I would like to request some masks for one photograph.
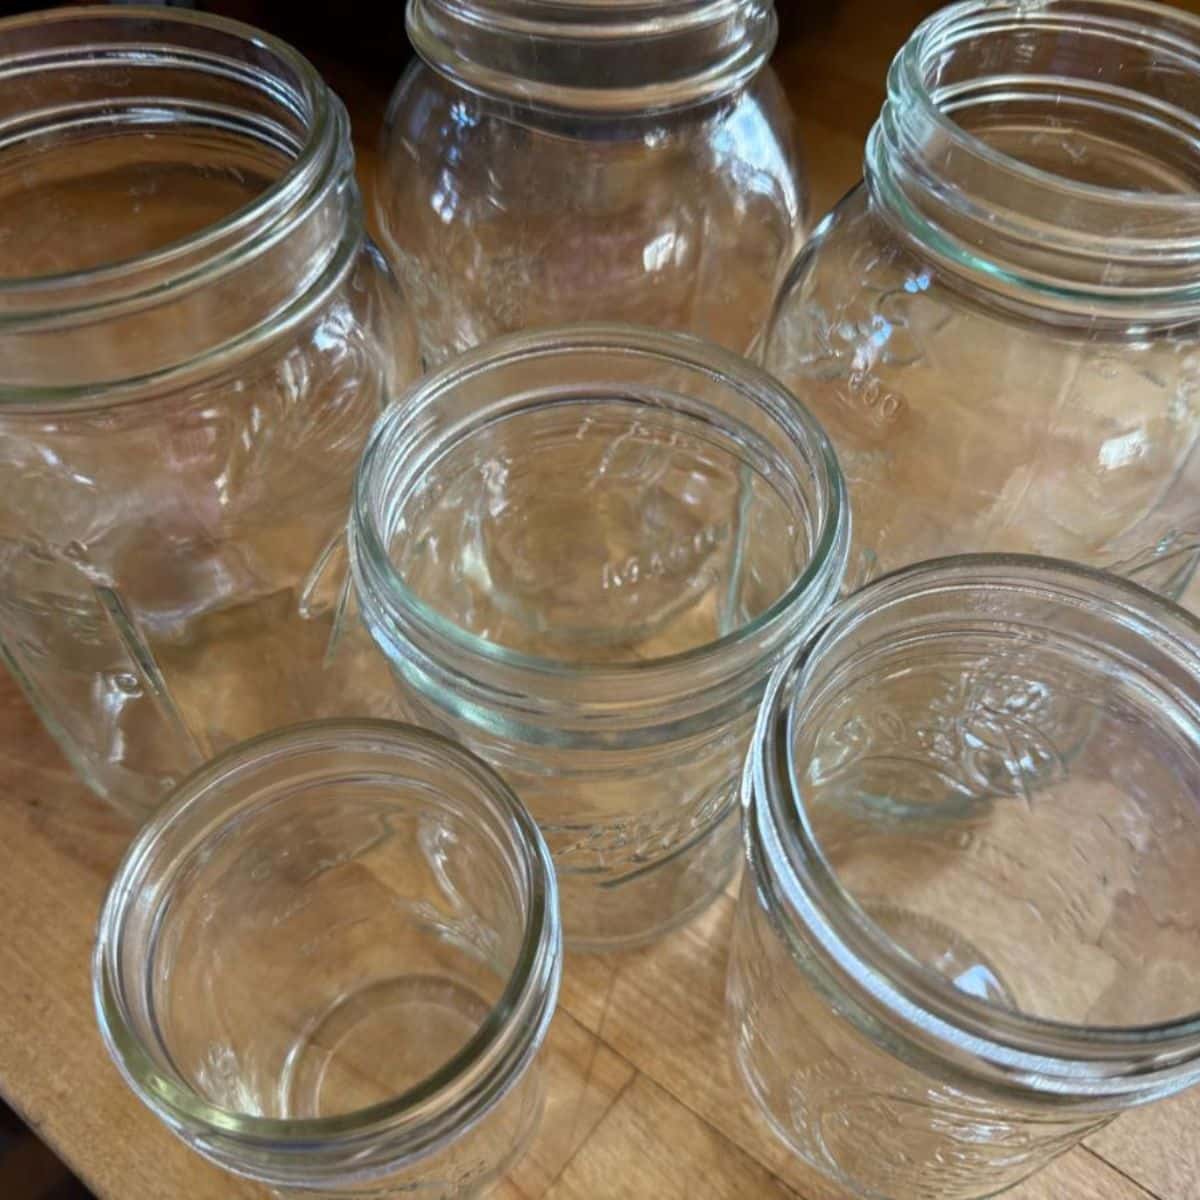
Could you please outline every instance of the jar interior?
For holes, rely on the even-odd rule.
[[[897,602],[859,620],[814,666],[815,686],[790,716],[789,742],[805,820],[840,885],[882,937],[971,996],[1030,1016],[1083,1026],[1137,1027],[1194,1014],[1200,989],[1200,895],[1192,885],[1200,869],[1200,680],[1145,655],[1138,628],[1044,597],[1012,600],[997,589],[979,588]]]
[[[1176,30],[1167,18],[1147,23],[1135,6],[1102,1],[1000,6],[973,11],[928,39],[919,66],[934,104],[965,131],[1014,160],[1076,184],[1158,195],[1193,195],[1200,187],[1200,41],[1182,20]]]
[[[503,649],[571,664],[630,664],[661,659],[710,644],[755,620],[792,587],[811,559],[820,517],[772,447],[757,434],[711,408],[654,392],[572,394],[569,388],[508,409],[452,439],[398,500],[389,543],[392,563],[410,593],[444,620]]]
[[[286,174],[306,144],[310,119],[302,85],[289,64],[265,45],[218,26],[151,17],[74,14],[38,24],[12,23],[0,37],[0,280],[26,280],[91,270],[140,258],[191,238],[245,208]]]
[[[152,947],[144,970],[147,1026],[172,1074],[209,1102],[236,1114],[304,1120],[351,1114],[419,1088],[469,1044],[499,1003],[521,954],[529,902],[522,866],[497,830],[480,817],[477,784],[440,769],[435,756],[416,756],[400,770],[353,759],[339,765],[334,751],[300,771],[258,780],[253,798],[231,819],[210,824],[174,865],[171,878],[152,894]]]

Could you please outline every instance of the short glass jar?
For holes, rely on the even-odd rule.
[[[781,296],[766,349],[766,363],[825,423],[846,473],[856,526],[851,582],[925,558],[960,552],[1032,552],[1105,567],[1178,599],[1193,577],[1200,550],[1200,20],[1186,12],[1138,0],[967,0],[944,9],[918,28],[891,66],[886,103],[867,144],[864,181],[830,213],[796,263]]]
[[[607,949],[648,940],[699,912],[725,887],[738,857],[737,781],[758,704],[774,662],[809,636],[841,586],[849,533],[841,476],[825,436],[791,395],[747,361],[698,339],[631,327],[587,326],[503,338],[428,376],[395,405],[372,434],[357,481],[350,542],[354,585],[364,624],[396,677],[410,719],[446,730],[499,770],[530,809],[549,843],[558,874],[565,934],[571,948]]]
[[[693,332],[745,353],[761,335],[782,276],[803,239],[808,196],[786,100],[767,63],[777,32],[773,0],[409,0],[406,24],[419,57],[398,85],[388,111],[375,213],[383,244],[412,296],[426,360],[429,365],[506,332],[592,320],[630,321]]]
[[[843,604],[805,654],[773,676],[743,780],[748,868],[739,904],[728,987],[740,1070],[770,1122],[795,1153],[855,1195],[878,1200],[975,1200],[1014,1185],[1120,1112],[1200,1082],[1200,894],[1195,887],[1200,849],[1200,621],[1129,581],[1063,563],[1022,556],[969,556],[913,566],[870,585]]]
[[[387,393],[411,380],[419,365],[411,317],[382,259],[365,238],[345,111],[307,62],[281,42],[237,23],[171,10],[112,8],[57,10],[0,22],[0,225],[15,234],[0,239],[0,654],[82,776],[100,793],[143,818],[175,782],[219,749],[262,730],[336,710],[337,687],[322,666],[345,564],[341,538],[356,460]]]
[[[274,733],[238,746],[187,780],[138,835],[119,868],[101,914],[94,963],[95,1003],[102,1036],[125,1080],[144,1103],[192,1148],[229,1170],[267,1183],[287,1195],[475,1197],[517,1160],[535,1129],[542,1106],[542,1071],[535,1060],[556,1001],[562,951],[553,870],[537,828],[508,788],[475,757],[435,735],[389,722],[321,722]]]

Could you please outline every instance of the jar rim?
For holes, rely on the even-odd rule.
[[[1069,30],[1079,37],[1125,38],[1174,49],[1185,56],[1200,78],[1200,16],[1149,0],[961,0],[925,18],[897,53],[889,70],[886,102],[867,140],[864,169],[871,193],[885,213],[937,260],[978,278],[984,291],[1015,289],[1012,305],[1123,320],[1143,314],[1148,322],[1188,319],[1200,304],[1195,264],[1200,255],[1200,192],[1156,191],[1079,180],[1007,153],[962,126],[927,76],[939,55],[1009,28]],[[1022,189],[1025,207],[1005,208],[986,193],[973,198],[970,189],[937,177],[936,168],[922,161],[925,145],[938,146],[938,160],[985,168],[999,182]],[[1108,281],[1096,247],[1124,266],[1133,265],[1146,276],[1128,284]],[[1045,217],[1052,197],[1071,202],[1071,226]],[[1121,209],[1136,209],[1138,220],[1114,233],[1106,228]],[[1021,262],[1029,249],[1056,256],[1037,269]],[[964,221],[975,238],[956,230],[946,216]],[[1174,216],[1179,229],[1163,235],[1160,223]],[[1188,113],[1192,126],[1200,130],[1200,112]],[[1003,247],[1003,254],[990,254],[985,241]],[[1089,213],[1106,227],[1088,228]],[[1132,86],[1129,93],[1152,103]]]
[[[252,199],[213,223],[146,252],[80,269],[44,275],[0,277],[0,301],[28,298],[30,307],[0,314],[0,333],[25,321],[112,312],[146,299],[219,278],[267,240],[275,241],[304,216],[330,185],[339,146],[345,137],[345,117],[338,102],[311,63],[286,42],[240,21],[195,11],[123,5],[116,7],[71,7],[19,15],[0,20],[0,75],[95,61],[99,49],[135,56],[139,65],[146,65],[146,55],[166,57],[177,68],[229,73],[255,84],[282,106],[292,101],[291,111],[304,122],[304,141],[284,171]],[[297,87],[269,86],[262,81],[264,71],[168,38],[172,31],[210,30],[270,54],[294,75]],[[56,42],[7,54],[2,43],[6,34],[38,29],[69,31],[72,26],[87,27],[98,22],[112,27],[113,39],[83,44]],[[136,22],[150,22],[168,37],[141,42],[120,37],[121,28]],[[104,284],[111,291],[98,299],[77,294]],[[181,271],[164,282],[153,275],[175,265]]]
[[[844,481],[831,441],[815,418],[784,385],[754,364],[721,347],[690,335],[631,325],[598,323],[560,327],[510,335],[480,346],[421,379],[388,408],[372,432],[360,463],[351,511],[351,559],[360,603],[369,614],[398,614],[433,645],[512,672],[533,684],[559,680],[580,702],[625,680],[642,689],[654,682],[656,692],[677,686],[696,687],[696,671],[724,680],[741,652],[751,649],[756,662],[807,635],[841,585],[849,550],[849,510]],[[521,653],[474,633],[443,616],[411,591],[390,557],[376,509],[377,499],[391,482],[388,465],[396,445],[410,438],[412,414],[469,380],[526,358],[596,353],[603,351],[664,362],[717,379],[757,406],[797,439],[817,480],[823,505],[804,569],[761,614],[718,639],[662,658],[614,663],[578,663]]]
[[[743,88],[768,61],[779,35],[774,0],[406,0],[406,28],[413,47],[428,65],[469,91],[553,113],[605,117],[654,113],[708,102]],[[638,62],[645,64],[641,78],[624,82],[583,80],[569,69],[556,73],[553,56],[542,50],[569,41],[588,48],[590,58],[605,65],[604,75],[628,71]],[[691,71],[671,77],[661,76],[662,48],[672,38],[687,44],[683,58]]]
[[[1134,188],[1120,188],[1073,180],[1014,157],[974,136],[950,118],[928,88],[924,74],[928,55],[950,36],[966,38],[1010,17],[1029,19],[1077,10],[1085,30],[1104,29],[1104,21],[1086,21],[1083,10],[1108,9],[1115,14],[1145,14],[1190,27],[1196,38],[1194,49],[1200,56],[1200,16],[1153,0],[1045,0],[1032,8],[1026,0],[959,0],[924,19],[898,53],[893,65],[895,79],[889,79],[889,102],[917,104],[926,118],[937,125],[941,134],[977,155],[1019,175],[1044,184],[1068,187],[1073,193],[1104,199],[1123,197],[1138,204],[1177,209],[1182,206],[1200,211],[1200,193],[1192,194],[1148,192]],[[903,88],[903,96],[893,94]]]
[[[549,851],[533,818],[496,772],[465,747],[434,732],[388,720],[353,719],[317,721],[270,732],[239,744],[212,759],[183,781],[133,840],[111,882],[101,910],[92,962],[93,1003],[105,1047],[134,1093],[175,1131],[203,1137],[202,1152],[236,1172],[279,1185],[377,1176],[424,1157],[474,1124],[516,1084],[541,1044],[554,1010],[560,980],[562,943],[555,872]],[[221,802],[225,787],[252,778],[265,766],[318,753],[323,749],[361,751],[402,763],[418,752],[467,780],[487,805],[523,869],[527,903],[521,945],[505,987],[472,1037],[437,1070],[390,1099],[349,1113],[317,1118],[275,1118],[237,1112],[209,1101],[162,1064],[140,1034],[129,1004],[129,987],[120,960],[132,907],[147,904],[146,881],[165,842],[181,838],[157,892],[169,892],[182,866],[242,813],[265,801],[261,792]],[[467,1090],[464,1102],[454,1102],[453,1090]],[[277,797],[279,789],[272,786],[266,800]]]
[[[1067,561],[1020,554],[969,554],[913,564],[881,577],[842,602],[820,634],[792,661],[780,664],[767,690],[742,782],[748,837],[761,839],[776,896],[811,948],[853,987],[872,1017],[895,1029],[908,1046],[1057,1095],[1104,1095],[1139,1090],[1200,1069],[1200,1012],[1137,1026],[1087,1026],[1028,1014],[970,995],[916,961],[861,910],[829,864],[807,818],[792,745],[780,745],[782,727],[792,722],[826,652],[835,652],[839,638],[882,604],[957,587],[1038,589],[1043,594],[1105,612],[1145,638],[1165,643],[1200,681],[1200,618],[1130,580]],[[1200,746],[1200,719],[1194,738]]]

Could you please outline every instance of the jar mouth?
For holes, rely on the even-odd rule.
[[[1183,320],[1200,304],[1200,85],[1200,18],[1145,0],[1051,0],[1031,6],[1020,0],[963,0],[926,19],[899,52],[889,73],[887,101],[868,141],[865,168],[872,194],[883,213],[934,258],[988,292],[1008,293],[1013,304],[1105,319]]]
[[[771,0],[507,0],[408,0],[407,27],[414,48],[427,63],[469,90],[551,112],[605,115],[666,110],[702,103],[740,89],[762,68],[773,50],[779,29]]]
[[[156,246],[80,267],[0,277],[0,333],[50,330],[124,314],[152,303],[159,304],[212,282],[265,253],[310,217],[349,167],[340,148],[347,126],[344,113],[308,60],[280,40],[235,21],[203,14],[123,6],[57,10],[0,20],[0,87],[32,78],[46,81],[50,99],[41,109],[24,108],[0,123],[0,145],[63,136],[102,121],[130,130],[150,129],[168,113],[183,113],[203,127],[232,135],[280,159],[279,171],[258,192],[214,221]],[[90,96],[91,76],[124,71],[124,79]],[[157,72],[173,72],[188,83],[163,88]],[[66,91],[66,99],[54,97],[54,87]]]
[[[807,635],[840,588],[848,556],[849,516],[843,480],[833,448],[821,427],[783,385],[744,359],[693,337],[632,326],[596,324],[508,336],[468,353],[418,383],[381,418],[367,443],[356,482],[351,522],[352,568],[360,605],[376,640],[402,660],[418,648],[434,662],[470,664],[459,674],[476,675],[502,693],[519,693],[528,701],[556,696],[600,725],[627,720],[611,707],[616,701],[656,708],[668,697],[688,696],[703,708],[705,688],[746,690],[747,682],[763,679],[772,656]],[[639,364],[676,371],[729,391],[799,455],[812,477],[812,529],[804,567],[762,612],[720,637],[680,652],[642,660],[578,661],[523,653],[484,637],[451,620],[416,594],[389,554],[392,525],[408,494],[446,447],[471,436],[470,426],[488,419],[482,408],[459,420],[438,417],[439,406],[476,388],[486,391],[489,378],[511,365],[535,364],[546,372],[546,393],[557,391],[554,362],[594,355],[623,364],[631,376],[610,389],[636,395]],[[493,403],[521,405],[524,396],[503,394],[488,397]],[[601,392],[605,382],[598,378],[584,391]]]
[[[804,726],[811,690],[843,640],[853,636],[869,617],[916,600],[934,603],[956,592],[996,593],[1007,588],[1117,623],[1131,640],[1148,647],[1155,663],[1168,664],[1191,686],[1200,679],[1200,620],[1135,583],[1070,563],[1032,556],[979,554],[919,563],[883,577],[839,605],[831,621],[794,661],[780,665],[769,686],[743,784],[751,861],[767,860],[755,873],[825,969],[853,991],[847,1014],[869,1034],[906,1054],[921,1055],[1064,1099],[1172,1089],[1172,1082],[1196,1075],[1200,1053],[1200,1010],[1141,1025],[1080,1024],[1041,1016],[961,989],[950,977],[921,963],[871,916],[842,881],[814,827],[803,780],[809,764],[796,761],[796,731]],[[1183,735],[1200,748],[1200,708],[1189,695],[1190,726]],[[910,633],[908,625],[894,632],[897,639]],[[1163,693],[1178,691],[1172,678]]]
[[[237,1173],[281,1186],[369,1179],[422,1158],[472,1127],[517,1083],[542,1041],[554,1010],[561,969],[561,938],[554,867],[538,828],[514,793],[493,771],[458,744],[429,731],[382,720],[332,720],[291,727],[244,742],[209,762],[184,782],[132,842],[110,886],[101,912],[93,961],[93,998],[100,1030],[110,1054],[132,1091],[175,1131],[187,1134],[204,1154]],[[310,1118],[274,1118],[236,1111],[209,1101],[178,1074],[168,1047],[147,1040],[162,1037],[153,1010],[139,1019],[132,1003],[141,982],[129,979],[123,960],[131,920],[158,930],[159,920],[146,910],[161,910],[174,883],[221,837],[259,805],[279,798],[279,782],[228,803],[219,793],[234,783],[252,782],[257,775],[332,752],[352,752],[386,767],[420,759],[445,766],[469,782],[488,807],[479,809],[490,837],[499,840],[521,866],[526,903],[525,925],[512,971],[493,1007],[461,1049],[425,1078],[384,1102],[342,1114]],[[340,776],[332,770],[323,780],[334,783]]]

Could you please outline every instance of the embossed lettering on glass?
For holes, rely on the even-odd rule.
[[[1200,551],[1200,20],[1176,9],[1133,0],[970,0],[945,9],[917,29],[891,66],[886,103],[867,145],[864,183],[835,208],[797,260],[780,299],[767,347],[767,363],[822,419],[840,455],[854,509],[853,582],[935,555],[978,551],[1033,552],[1114,569],[1176,599],[1187,591]]]
[[[96,790],[140,817],[152,810],[169,787],[211,754],[246,735],[337,709],[337,686],[322,665],[345,565],[341,536],[356,460],[388,388],[409,382],[419,365],[411,319],[379,254],[365,241],[345,112],[303,58],[265,34],[216,18],[118,8],[40,13],[0,24],[0,652],[73,764]]]
[[[508,788],[477,759],[435,735],[387,722],[322,722],[278,732],[236,747],[188,780],[142,831],[119,868],[101,916],[94,962],[96,1012],[107,1047],[132,1090],[186,1143],[224,1168],[301,1196],[462,1198],[479,1195],[517,1160],[533,1133],[542,1108],[542,1070],[537,1057],[556,999],[562,950],[552,866],[537,828]]]
[[[1159,1099],[1200,1081],[1200,705],[1200,622],[1184,610],[1126,580],[1062,562],[1024,556],[965,556],[910,567],[874,583],[843,603],[804,657],[779,668],[767,693],[744,778],[748,870],[739,902],[729,980],[729,1001],[741,1074],[777,1133],[802,1158],[855,1195],[876,1200],[978,1200],[1017,1183],[1127,1108]]]
[[[607,948],[645,941],[693,915],[720,893],[737,861],[737,781],[757,706],[774,661],[809,635],[840,587],[849,535],[841,477],[825,436],[791,395],[746,360],[695,339],[629,327],[594,326],[516,336],[473,352],[421,382],[381,420],[363,457],[352,520],[351,558],[356,595],[365,625],[395,675],[410,718],[451,732],[505,776],[541,825],[558,868],[565,935],[574,947]]]
[[[591,320],[633,321],[697,333],[743,353],[760,337],[779,284],[802,239],[808,198],[786,100],[766,62],[776,41],[776,17],[769,0],[408,0],[408,31],[420,58],[400,81],[388,111],[375,213],[385,248],[412,295],[427,362],[434,363],[505,332]]]

